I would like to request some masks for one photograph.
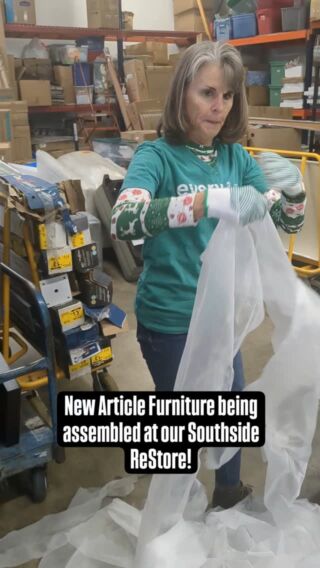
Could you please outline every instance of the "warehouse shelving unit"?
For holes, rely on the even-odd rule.
[[[261,35],[245,38],[231,39],[227,42],[237,47],[246,47],[262,45],[276,47],[289,43],[302,43],[305,45],[306,55],[306,65],[304,86],[304,90],[307,90],[312,83],[313,53],[316,35],[320,32],[320,22],[311,22],[308,29],[304,29],[287,32],[282,32],[271,34]],[[304,97],[304,108],[300,109],[292,109],[292,118],[306,120],[311,118],[314,120],[320,118],[320,110],[312,113],[312,108],[307,108],[306,97]],[[312,151],[314,136],[312,136],[310,140],[310,151]]]
[[[118,48],[118,68],[119,76],[123,81],[123,42],[129,41],[134,42],[140,42],[148,40],[163,42],[170,44],[175,44],[181,47],[186,47],[196,42],[199,34],[195,32],[190,32],[150,30],[123,30],[121,17],[119,17],[119,29],[67,27],[61,26],[51,26],[20,24],[5,24],[5,35],[9,38],[29,38],[38,37],[42,39],[74,40],[86,37],[101,37],[108,41],[116,41]],[[246,38],[230,39],[229,43],[237,47],[246,47],[262,45],[275,47],[288,43],[304,43],[306,47],[306,58],[307,64],[305,82],[306,89],[311,83],[313,61],[312,57],[315,38],[320,29],[320,21],[312,21],[308,29],[254,36]],[[30,114],[69,112],[76,114],[86,112],[92,108],[88,105],[54,105],[50,107],[29,107]],[[292,109],[292,118],[303,119],[311,118],[311,109]],[[106,109],[105,105],[93,105],[94,110],[101,112]],[[121,13],[123,3],[119,0],[119,15]],[[316,116],[320,116],[320,112]]]

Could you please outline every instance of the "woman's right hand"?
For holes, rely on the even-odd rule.
[[[211,188],[206,191],[204,210],[205,216],[209,218],[219,218],[239,223],[240,225],[244,226],[250,223],[263,219],[268,209],[266,197],[258,191],[252,186],[230,186],[232,187]]]

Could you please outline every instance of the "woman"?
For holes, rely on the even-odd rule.
[[[225,43],[202,42],[187,49],[177,67],[165,106],[161,128],[163,136],[153,142],[148,142],[139,146],[131,163],[113,212],[111,237],[121,239],[145,238],[143,251],[144,269],[138,284],[136,304],[136,313],[138,322],[137,337],[158,392],[173,390],[189,327],[201,265],[200,256],[205,249],[220,218],[245,224],[262,219],[267,211],[267,199],[263,194],[268,188],[264,174],[256,162],[237,142],[246,133],[247,119],[247,107],[244,82],[244,70],[240,55],[236,49]],[[230,507],[248,495],[252,490],[240,482],[240,451],[217,472],[212,506]],[[234,377],[233,390],[242,391],[244,383],[241,356],[239,352],[234,359]],[[304,201],[299,182],[292,189],[301,196],[300,203]],[[275,173],[268,160],[268,172],[272,178]],[[278,200],[279,192],[272,192],[273,201]],[[288,162],[290,171],[297,169]],[[300,225],[303,211],[299,216]]]

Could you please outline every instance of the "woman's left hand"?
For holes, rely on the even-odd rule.
[[[264,174],[270,190],[278,191],[285,194],[289,197],[295,197],[305,191],[302,175],[300,171],[290,160],[272,152],[261,152],[256,157],[259,164]]]

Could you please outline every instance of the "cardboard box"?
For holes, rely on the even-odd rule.
[[[189,10],[198,10],[198,5],[196,0],[173,0],[173,7],[174,15],[176,15]],[[213,2],[213,0],[202,0],[202,3],[204,10],[212,10]]]
[[[91,12],[101,12],[105,11],[110,13],[111,14],[117,14],[118,12],[118,0],[87,0],[87,10]]]
[[[121,132],[121,139],[136,142],[139,144],[147,140],[155,140],[158,136],[156,130],[131,130],[133,131],[129,131]]]
[[[19,126],[29,126],[28,114],[28,110],[27,105],[25,101],[9,101],[0,103],[0,110],[2,109],[9,108],[11,112],[11,121],[12,127]]]
[[[246,92],[248,105],[255,106],[268,105],[269,99],[269,95],[268,88],[263,86],[248,86],[250,87],[246,87]]]
[[[13,92],[14,98],[17,99],[19,98],[18,90],[18,86],[15,75],[15,59],[13,55],[9,55],[7,56],[8,68],[7,66],[8,72],[8,77],[10,86]]]
[[[128,54],[126,50],[125,49],[125,54],[124,59],[127,61],[129,61],[133,59],[138,59],[144,63],[145,67],[148,66],[152,66],[153,64],[153,58],[151,55],[139,54]]]
[[[176,66],[178,62],[181,58],[182,57],[182,53],[180,51],[179,53],[171,54],[169,56],[169,64],[175,69]]]
[[[75,94],[74,90],[73,81],[72,66],[54,66],[53,69],[54,79],[55,83],[63,88],[64,92],[64,103],[69,104],[75,103]]]
[[[256,127],[250,126],[248,130],[248,146],[261,148],[280,149],[286,150],[301,151],[301,131],[292,128],[278,127],[263,127],[258,126]]]
[[[170,85],[173,74],[173,68],[170,66],[155,66],[151,67],[148,67],[146,72],[148,84],[149,94],[149,99],[159,99],[162,101],[164,101],[167,95]]]
[[[138,114],[152,112],[162,112],[163,108],[163,101],[160,99],[149,99],[142,101],[138,101],[132,104],[135,106],[135,107]]]
[[[162,116],[162,112],[152,112],[148,113],[141,113],[140,115],[140,119],[142,126],[144,130],[157,130],[160,121]]]
[[[0,142],[3,143],[10,143],[12,140],[12,131],[11,116],[11,112],[10,108],[1,108],[0,111]]]
[[[33,0],[4,0],[5,2],[6,21],[9,23],[36,24],[35,1]]]
[[[126,55],[147,55],[151,56],[154,64],[159,65],[168,65],[169,62],[168,57],[168,49],[167,44],[158,42],[146,41],[141,43],[126,47]]]
[[[88,12],[88,28],[102,28],[119,29],[119,16],[116,14],[112,14],[96,12]]]
[[[292,109],[286,108],[277,107],[263,106],[249,106],[249,117],[262,118],[273,118],[292,119]]]
[[[198,9],[191,9],[178,14],[174,16],[174,29],[177,31],[190,31],[197,32],[201,33],[205,31],[200,14]],[[207,20],[208,18],[209,22],[212,16],[212,13],[206,12]]]
[[[140,101],[149,98],[148,84],[144,65],[142,61],[136,59],[124,62],[125,79],[126,83],[127,91],[129,98],[130,102]]]
[[[28,80],[30,79],[35,80],[39,79],[52,81],[52,64],[50,59],[45,59],[27,58],[22,60],[22,67],[19,79]]]
[[[12,162],[12,151],[11,144],[9,143],[0,142],[0,160],[7,162]]]
[[[5,101],[10,101],[14,100],[14,90],[10,88],[6,89],[0,89],[0,102]]]
[[[52,104],[51,93],[51,89],[50,82],[46,80],[19,80],[20,98],[26,101],[29,106],[49,106]]]
[[[118,0],[87,0],[87,8],[88,28],[112,28],[119,29],[119,11]]]
[[[32,160],[32,150],[31,141],[30,130],[29,126],[14,126],[13,129],[12,154],[13,160],[14,162],[21,163],[27,162]]]
[[[3,1],[1,0],[0,8],[0,51],[4,60],[4,62],[7,69],[8,64],[7,59],[6,45],[6,41],[4,27],[5,21],[4,8]]]

